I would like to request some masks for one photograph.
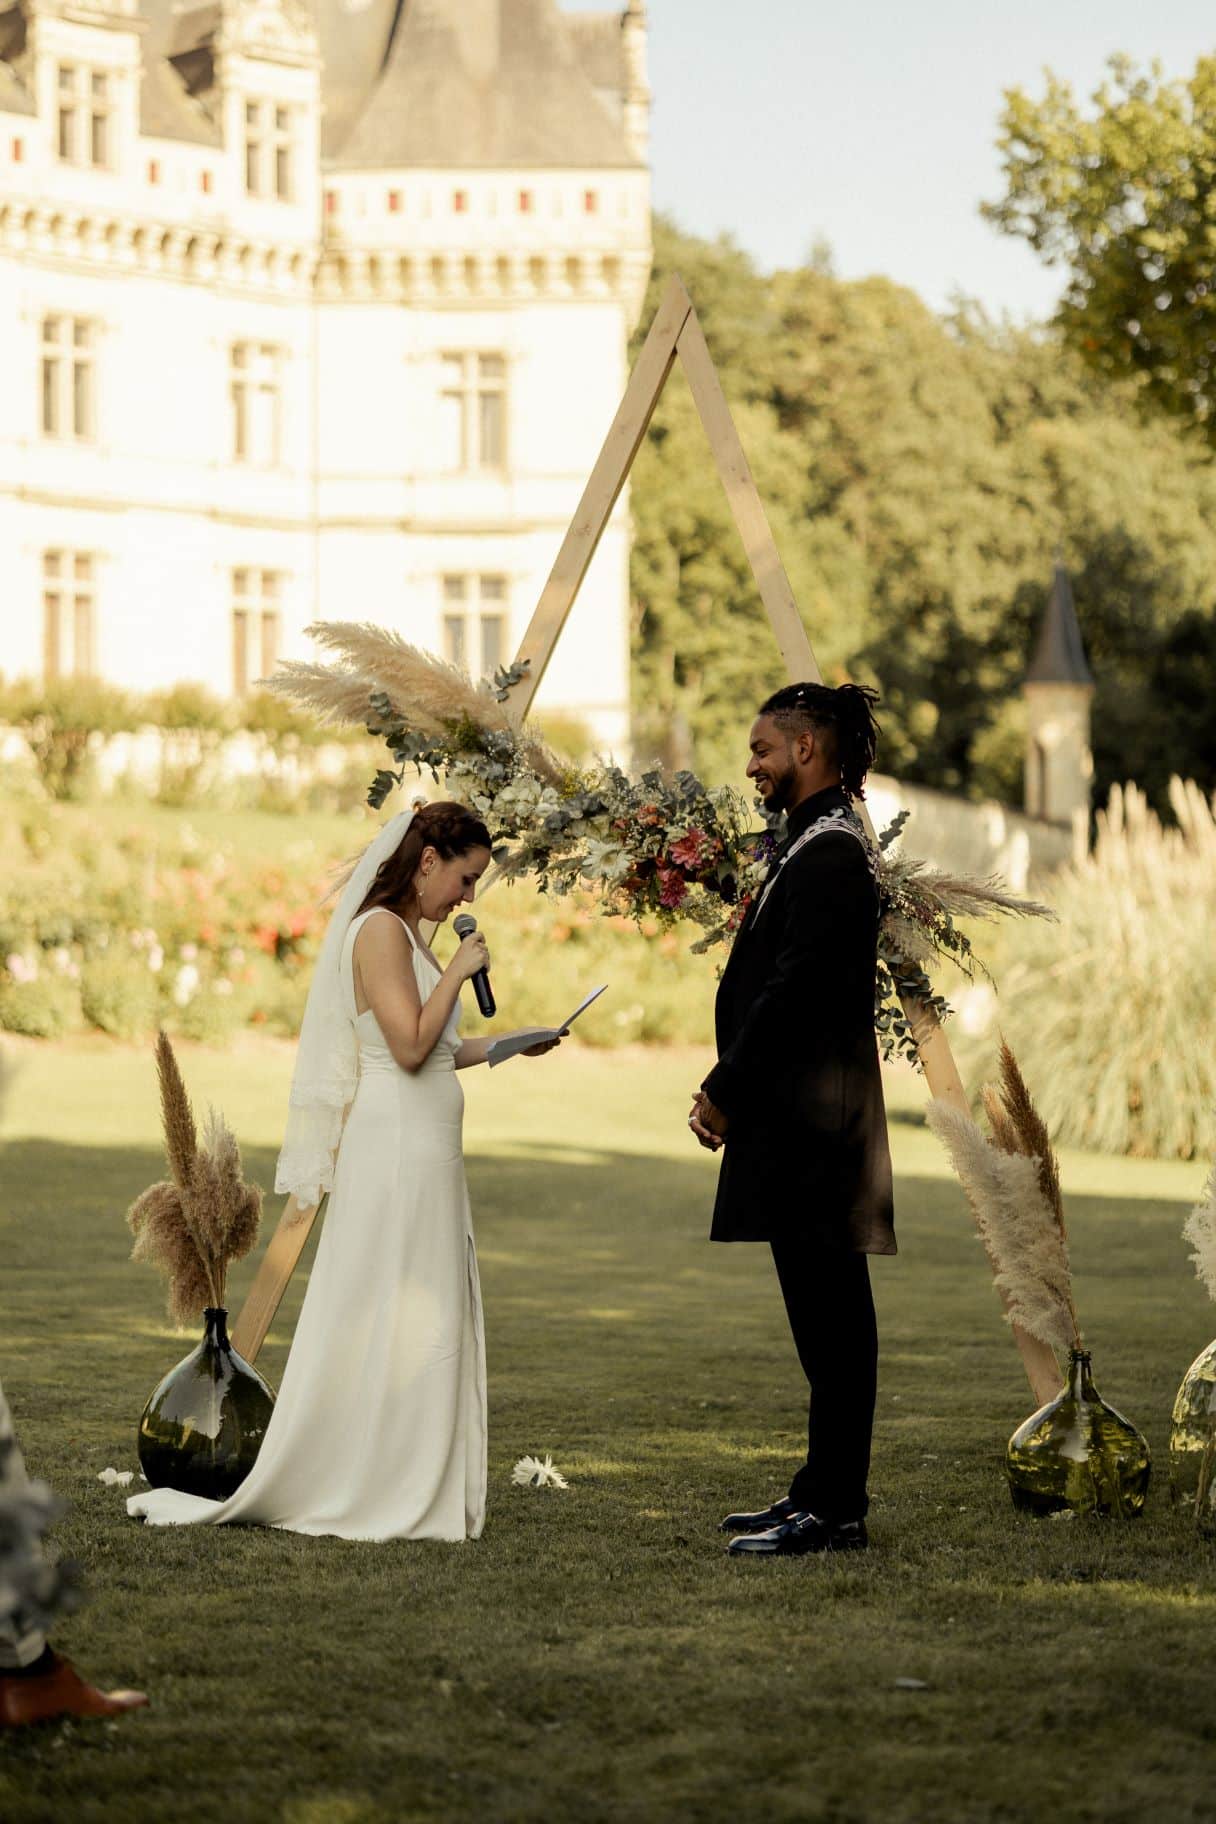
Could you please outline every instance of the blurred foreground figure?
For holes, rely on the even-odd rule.
[[[45,1630],[54,1617],[78,1605],[80,1593],[75,1567],[50,1563],[43,1550],[43,1535],[65,1508],[45,1483],[30,1482],[14,1433],[7,1402],[0,1385],[0,1730],[62,1717],[108,1717],[148,1704],[144,1693],[127,1690],[106,1693],[88,1684],[48,1643]]]

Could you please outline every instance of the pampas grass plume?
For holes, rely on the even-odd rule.
[[[186,1187],[197,1150],[197,1132],[192,1110],[172,1045],[164,1030],[157,1033],[156,1054],[166,1155],[174,1181],[181,1190]]]
[[[1042,1190],[1039,1162],[1021,1151],[1007,1152],[987,1138],[973,1120],[938,1098],[928,1103],[928,1123],[949,1154],[971,1206],[994,1271],[995,1283],[1006,1299],[1008,1320],[1055,1350],[1065,1350],[1079,1342],[1071,1292],[1071,1278],[1064,1237]]]
[[[1047,1129],[1031,1098],[1014,1053],[1002,1037],[1000,1051],[1001,1098],[1022,1152],[1036,1159],[1044,1198],[1062,1234],[1065,1226],[1058,1164]]]
[[[486,729],[504,729],[509,725],[505,711],[488,691],[473,684],[465,673],[404,640],[397,632],[367,623],[329,621],[312,623],[306,631],[319,644],[339,654],[347,672],[375,680],[375,685],[417,725],[427,732],[437,732],[447,724],[467,717]]]
[[[259,681],[260,686],[300,704],[315,713],[322,722],[365,727],[371,715],[370,697],[378,687],[378,680],[346,668],[307,661],[283,660],[275,675]]]
[[[229,1263],[249,1252],[257,1238],[263,1193],[243,1178],[239,1146],[231,1129],[215,1109],[209,1109],[201,1146],[192,1111],[171,1042],[162,1031],[158,1036],[156,1050],[166,1153],[174,1179],[154,1183],[131,1206],[126,1217],[135,1239],[131,1258],[153,1264],[167,1279],[169,1313],[177,1323],[190,1323],[205,1308],[224,1306]]]
[[[455,723],[470,721],[483,730],[501,732],[511,728],[511,719],[488,686],[474,683],[462,670],[404,640],[397,632],[368,623],[324,621],[311,624],[306,631],[318,644],[339,656],[331,666],[307,661],[283,661],[273,678],[261,681],[272,690],[310,709],[325,721],[366,727],[372,714],[370,700],[374,692],[386,696],[396,714],[423,733],[435,735]],[[526,765],[548,784],[560,784],[566,769],[538,733],[528,728],[519,731],[520,750]]]
[[[981,1090],[981,1099],[988,1118],[994,1142],[1003,1153],[1012,1154],[1021,1152],[1017,1131],[1007,1112],[996,1087],[987,1083]]]
[[[262,1190],[244,1179],[240,1149],[234,1133],[220,1112],[210,1108],[204,1130],[204,1147],[214,1163],[219,1201],[224,1213],[223,1245],[228,1260],[242,1259],[249,1253],[257,1238],[262,1206]]]
[[[135,1238],[131,1259],[152,1264],[167,1281],[168,1311],[174,1322],[185,1325],[196,1320],[199,1312],[212,1303],[213,1287],[209,1270],[184,1212],[179,1188],[169,1180],[151,1186],[131,1205],[126,1218]]]

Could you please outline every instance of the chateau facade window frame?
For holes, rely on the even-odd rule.
[[[86,63],[64,60],[56,64],[56,155],[59,162],[86,169],[109,170],[114,169],[114,144],[113,121],[115,111],[114,72]]]
[[[65,677],[95,677],[97,656],[97,555],[58,546],[45,549],[42,556],[43,679],[46,684]]]
[[[39,425],[42,437],[57,441],[89,444],[97,442],[96,349],[99,340],[97,320],[49,310],[40,318]]]
[[[277,665],[282,643],[282,622],[283,572],[254,565],[233,567],[231,578],[232,695],[238,698],[247,698],[257,678],[269,677]]]
[[[282,465],[283,384],[284,350],[277,344],[252,339],[233,341],[229,346],[230,459],[235,466],[265,471],[277,469]]]
[[[508,467],[509,390],[508,359],[504,350],[448,349],[441,351],[440,428],[441,467],[445,474],[503,475]]]
[[[244,104],[244,187],[247,195],[263,200],[290,203],[295,200],[296,109],[281,101],[264,97],[248,97]]]
[[[491,677],[498,668],[508,662],[509,613],[508,578],[501,572],[478,571],[444,572],[442,578],[442,651],[446,660],[476,679]],[[480,669],[474,671],[471,662],[475,646]]]

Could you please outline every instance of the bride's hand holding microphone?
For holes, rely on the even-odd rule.
[[[490,955],[486,938],[470,915],[462,914],[453,921],[453,928],[461,942],[450,964],[461,981],[473,980],[479,1008],[485,1017],[493,1017],[496,1007],[488,976]]]

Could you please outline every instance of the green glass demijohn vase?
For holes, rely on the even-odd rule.
[[[1169,1448],[1169,1480],[1172,1500],[1180,1507],[1193,1510],[1197,1526],[1203,1531],[1216,1533],[1216,1339],[1192,1363],[1179,1388],[1173,1408]]]
[[[1144,1436],[1100,1397],[1092,1382],[1089,1352],[1074,1347],[1066,1386],[1059,1395],[1025,1420],[1008,1442],[1006,1467],[1013,1501],[1016,1508],[1041,1516],[1059,1512],[1130,1518],[1142,1512],[1150,1476],[1150,1453]]]
[[[232,1347],[226,1328],[227,1311],[219,1307],[204,1311],[205,1332],[201,1343],[163,1378],[148,1401],[138,1427],[138,1458],[146,1481],[153,1487],[167,1487],[216,1500],[225,1500],[239,1487],[256,1460],[274,1405],[274,1393],[266,1381]]]

